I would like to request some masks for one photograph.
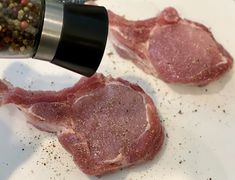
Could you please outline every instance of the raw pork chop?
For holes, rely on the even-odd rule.
[[[163,144],[164,136],[163,130],[155,107],[150,97],[137,85],[132,84],[119,78],[105,77],[99,73],[90,78],[83,78],[76,84],[72,87],[57,92],[51,91],[29,91],[19,88],[15,88],[5,81],[0,81],[0,104],[6,104],[13,103],[27,115],[28,121],[38,129],[49,132],[56,133],[60,142],[67,151],[72,154],[75,162],[85,173],[92,175],[100,175],[144,161],[153,159],[155,155]]]
[[[180,18],[176,9],[169,7],[171,8],[167,8],[156,17],[150,19],[139,21],[130,21],[109,11],[110,31],[112,41],[116,50],[123,58],[132,60],[132,62],[147,73],[157,76],[161,79],[168,83],[174,83],[191,84],[200,86],[205,85],[221,76],[232,67],[233,61],[230,55],[214,38],[208,28],[201,24]]]

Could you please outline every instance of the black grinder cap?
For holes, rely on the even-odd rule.
[[[108,14],[105,8],[100,6],[82,5],[69,3],[64,5],[64,10],[63,23],[60,40],[54,57],[52,63],[86,76],[90,76],[94,74],[98,68],[104,53],[105,48],[107,39],[108,31]]]

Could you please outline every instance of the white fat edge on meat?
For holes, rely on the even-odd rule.
[[[119,169],[126,167],[127,167],[133,164],[137,164],[142,162],[146,160],[144,158],[137,161],[131,163],[129,162],[128,161],[125,157],[126,156],[121,155],[123,154],[121,153],[117,156],[115,156],[117,157],[111,160],[106,160],[103,162],[109,164],[116,163],[120,163]]]
[[[8,87],[8,89],[10,89],[14,87],[11,83],[4,78],[0,80],[0,81]]]
[[[228,62],[228,60],[224,55],[223,57],[222,53],[220,53],[221,58],[221,62],[220,62],[216,64],[215,65],[215,66],[219,66],[225,64],[229,63]],[[199,76],[206,71],[207,71],[207,68],[206,68],[202,70],[195,75],[191,76],[190,77],[190,78],[194,78],[195,76]],[[196,83],[189,83],[190,86],[190,84],[193,85]],[[212,79],[210,78],[207,79],[208,81]]]
[[[145,60],[144,60],[141,58],[133,51],[127,47],[125,46],[116,39],[114,35],[113,36],[111,32],[110,35],[110,37],[112,40],[113,45],[116,46],[129,54],[131,54],[133,57],[133,59],[128,59],[138,64],[142,67],[144,67],[145,71],[146,71],[150,74],[154,74],[152,75],[157,76],[157,71],[156,73],[154,66],[153,68],[152,63],[146,63],[147,59]],[[148,51],[149,43],[149,41],[146,41],[143,46],[144,47],[146,47],[142,49],[144,50]],[[121,31],[115,30],[119,28],[112,28],[113,31],[113,29],[121,34],[123,33],[119,32]],[[149,56],[145,54],[147,53],[142,52],[147,57]]]
[[[122,153],[119,153],[115,158],[103,161],[105,162],[103,163],[108,163],[108,164],[112,163],[123,162],[125,158]]]
[[[218,63],[214,66],[218,66],[223,64],[227,64],[228,63],[228,59],[224,56],[223,57],[222,53],[220,53],[221,58],[221,62]]]
[[[36,127],[45,131],[52,132],[57,132],[64,131],[62,130],[66,128],[64,127],[63,126],[58,124],[52,123],[47,122],[46,119],[36,114],[32,111],[32,106],[28,108],[27,109],[23,108],[20,107],[21,111],[22,110],[28,117],[30,113],[33,117],[35,117],[40,120],[34,120],[31,118],[30,117],[28,118],[29,120],[28,122],[36,126]]]
[[[138,56],[137,55],[138,59],[138,64],[140,64],[144,67],[144,71],[156,77],[158,76],[158,72],[155,69],[155,68],[151,62],[149,55],[149,47],[150,43],[148,42],[150,42],[152,30],[150,32],[149,38],[146,42],[142,43],[143,48],[138,50],[141,50],[142,53],[145,54],[146,59],[144,60]],[[148,61],[150,63],[145,63]]]
[[[126,36],[121,32],[119,27],[117,26],[111,26],[110,28],[112,32],[114,30],[115,31],[122,35],[122,37],[126,38],[125,39],[129,38]]]
[[[139,56],[137,55],[136,54],[136,53],[132,51],[132,50],[125,46],[117,40],[113,34],[111,32],[110,37],[112,39],[112,43],[116,46],[124,51],[128,52],[128,53],[133,55],[131,56],[135,56],[132,58],[136,59],[141,60]]]
[[[59,136],[65,134],[76,134],[74,130],[71,128],[67,128],[63,126],[57,131],[57,135]]]
[[[145,95],[143,95],[140,93],[138,93],[142,95],[146,110],[146,119],[147,123],[146,127],[144,131],[139,137],[138,139],[140,139],[146,132],[147,131],[151,128],[150,121],[150,119],[148,109],[150,109],[149,106],[149,104],[146,104],[145,98],[143,96]]]
[[[80,97],[75,100],[74,104],[76,104],[78,102],[82,99],[89,96],[93,96],[95,94],[93,93],[89,93],[91,94],[87,94]]]
[[[33,107],[33,105],[32,105],[27,109],[28,110],[24,112],[31,114],[35,117],[36,117],[42,121],[40,122],[46,121],[46,119],[34,113],[32,109]]]

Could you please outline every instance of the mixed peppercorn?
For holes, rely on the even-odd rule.
[[[36,36],[39,31],[41,20],[41,0],[0,0],[0,53],[5,52],[11,52],[15,54],[32,52],[34,45]]]

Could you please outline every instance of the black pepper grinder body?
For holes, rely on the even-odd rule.
[[[84,5],[76,3],[61,3],[57,1],[49,0],[0,0],[0,58],[31,58],[48,61],[52,63],[73,71],[86,76],[90,76],[95,73],[101,61],[106,44],[108,32],[108,15],[106,10],[104,7],[98,6]]]

